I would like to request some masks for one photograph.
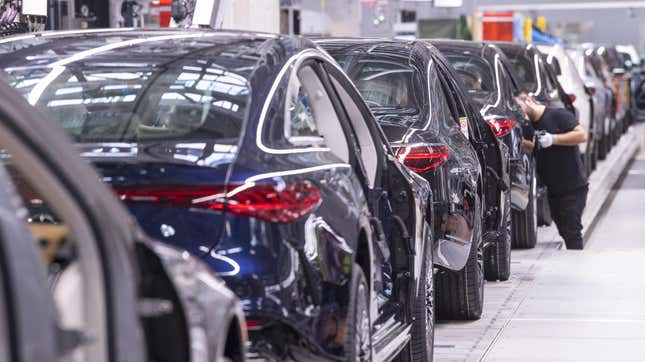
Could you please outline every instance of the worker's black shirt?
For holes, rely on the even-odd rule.
[[[564,146],[554,145],[545,149],[538,150],[537,155],[537,166],[538,176],[547,187],[550,195],[561,195],[587,185],[587,180],[582,163],[581,155],[578,146]],[[552,134],[561,134],[566,133],[574,129],[578,124],[578,122],[572,113],[564,109],[546,108],[544,113],[537,123],[532,124],[535,130],[543,130]]]

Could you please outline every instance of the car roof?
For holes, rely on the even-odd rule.
[[[0,68],[36,68],[62,66],[67,66],[73,63],[86,65],[90,64],[100,66],[105,64],[118,65],[120,61],[124,65],[138,65],[153,69],[179,60],[192,58],[199,61],[200,55],[216,54],[229,56],[230,62],[218,62],[218,66],[224,70],[232,70],[252,81],[254,71],[269,59],[277,64],[304,49],[317,47],[311,41],[294,37],[249,32],[173,29],[159,29],[143,30],[126,28],[73,31],[57,31],[15,36],[0,40]],[[238,67],[240,59],[245,60],[246,67]]]

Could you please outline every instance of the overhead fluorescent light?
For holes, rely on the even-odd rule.
[[[434,0],[434,7],[459,7],[463,6],[463,0]]]

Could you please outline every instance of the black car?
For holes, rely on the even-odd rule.
[[[612,82],[614,86],[616,99],[616,132],[614,140],[617,141],[620,137],[628,128],[631,122],[631,88],[630,84],[631,80],[631,74],[627,70],[621,56],[614,45],[597,45],[595,51],[604,61],[609,68],[612,78]]]
[[[435,255],[435,264],[441,268],[436,282],[438,316],[448,319],[478,319],[482,313],[484,276],[483,250],[494,245],[503,238],[507,225],[503,219],[503,189],[508,186],[501,177],[507,172],[499,144],[488,125],[480,120],[480,115],[471,106],[464,93],[454,72],[436,48],[423,41],[404,42],[384,40],[332,40],[318,41],[341,65],[370,107],[401,161],[409,168],[429,180],[433,189],[435,222],[434,231],[438,245]]]
[[[570,111],[571,113],[576,114],[572,101],[558,82],[554,69],[546,63],[546,56],[539,51],[535,45],[527,44],[504,42],[494,42],[504,53],[509,60],[517,76],[521,89],[526,91],[539,102],[549,107],[556,108],[564,108]],[[551,219],[550,212],[546,198],[547,192],[546,188],[539,182],[537,195],[538,199],[538,225],[547,225],[551,224]]]
[[[531,44],[526,44],[503,42],[492,42],[502,50],[510,62],[518,78],[520,87],[527,92],[538,101],[552,108],[564,108],[570,111],[571,113],[576,114],[571,97],[566,93],[558,81],[555,69],[547,64],[547,56],[541,52],[537,47]]]
[[[4,307],[0,314],[0,360],[21,362],[46,361],[187,361],[196,356],[209,360],[243,361],[246,342],[243,311],[237,298],[201,261],[178,250],[147,238],[115,195],[99,181],[96,173],[83,161],[60,128],[41,115],[5,83],[0,82],[0,260],[2,279],[0,297]]]
[[[535,168],[535,161],[531,152],[522,146],[522,141],[532,126],[527,121],[524,113],[515,100],[514,95],[520,88],[510,61],[496,45],[477,42],[463,41],[438,40],[432,42],[444,55],[454,68],[461,79],[468,95],[479,108],[480,112],[495,134],[507,147],[509,154],[511,187],[508,193],[512,207],[512,235],[508,241],[516,248],[533,248],[537,240],[537,180]],[[510,218],[511,211],[507,210],[505,217]]]
[[[353,361],[360,359],[388,360],[400,352],[421,354],[424,359],[432,355],[433,308],[432,215],[425,216],[431,191],[426,181],[400,165],[356,90],[331,58],[307,39],[267,34],[199,31],[112,30],[103,32],[49,33],[4,44],[0,64],[6,79],[34,105],[64,127],[83,155],[97,166],[104,181],[110,184],[151,236],[203,258],[241,299],[252,344],[251,358],[311,360],[320,357]]]

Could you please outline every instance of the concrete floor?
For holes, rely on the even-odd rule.
[[[444,322],[437,326],[435,341],[435,361],[645,361],[645,153],[640,153],[632,162],[621,183],[617,184],[595,220],[583,251],[564,250],[561,240],[554,228],[540,228],[538,246],[532,250],[513,250],[512,278],[507,282],[487,284],[483,319],[475,322]]]
[[[531,291],[485,356],[485,361],[645,361],[645,263],[645,155],[641,154],[633,163],[625,178],[615,191],[592,232],[584,251],[560,251],[553,253],[536,274]]]

